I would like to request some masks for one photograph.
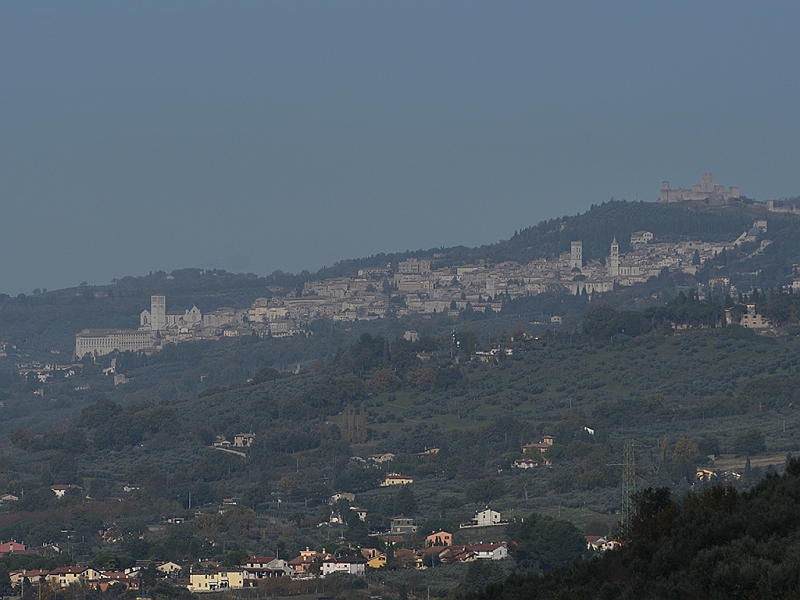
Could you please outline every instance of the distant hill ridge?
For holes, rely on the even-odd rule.
[[[707,241],[724,241],[751,227],[755,219],[775,219],[780,217],[768,211],[766,204],[745,204],[723,207],[712,207],[696,202],[669,204],[613,200],[593,206],[585,213],[551,219],[517,231],[510,239],[479,247],[470,248],[462,246],[373,255],[369,257],[339,261],[332,266],[321,269],[311,277],[315,279],[340,276],[355,276],[359,269],[384,266],[388,263],[409,258],[429,258],[448,264],[461,264],[481,260],[493,262],[514,261],[525,263],[541,257],[553,257],[570,250],[570,242],[578,240],[583,241],[584,259],[590,260],[606,256],[611,240],[616,236],[622,253],[630,249],[630,234],[643,229],[653,232],[657,238],[672,240],[690,237],[701,238]]]
[[[399,252],[340,261],[315,273],[304,271],[296,274],[277,271],[263,277],[250,273],[231,273],[223,270],[179,269],[169,273],[158,271],[142,276],[129,276],[113,280],[111,285],[91,286],[86,284],[73,288],[12,298],[0,294],[0,342],[28,345],[30,350],[47,353],[54,347],[63,351],[73,345],[75,332],[90,327],[136,328],[140,311],[148,305],[151,294],[167,294],[170,310],[185,310],[196,304],[204,313],[221,307],[242,308],[249,307],[255,298],[301,294],[305,282],[333,277],[355,277],[361,269],[384,266],[414,257],[433,260],[433,268],[481,262],[493,263],[516,261],[523,264],[542,257],[551,258],[569,250],[572,241],[583,241],[583,257],[586,262],[608,255],[610,240],[616,236],[623,254],[629,250],[631,232],[649,230],[661,241],[698,238],[708,241],[730,241],[751,227],[755,219],[767,219],[773,244],[757,263],[737,266],[722,264],[715,268],[729,271],[734,268],[753,273],[745,285],[785,285],[793,281],[786,265],[800,263],[800,220],[794,214],[769,212],[765,204],[743,202],[732,206],[714,207],[698,202],[667,204],[641,202],[611,201],[595,205],[586,213],[544,221],[516,232],[510,239],[475,248],[457,247]]]
[[[380,267],[410,258],[428,258],[444,264],[463,264],[480,260],[492,262],[514,261],[525,263],[538,258],[555,256],[569,250],[571,241],[582,240],[585,261],[606,256],[611,239],[616,237],[623,253],[629,250],[631,233],[640,230],[652,231],[658,239],[673,240],[692,237],[710,241],[728,240],[751,227],[754,219],[793,219],[792,215],[769,213],[766,204],[754,203],[722,207],[710,207],[698,202],[668,204],[611,200],[591,207],[586,213],[550,219],[517,231],[510,239],[479,247],[455,246],[377,254],[365,257],[340,260],[313,273],[306,270],[296,273],[277,271],[265,276],[248,273],[233,273],[222,270],[184,268],[170,272],[156,271],[143,276],[127,276],[113,280],[111,285],[80,286],[90,288],[92,293],[119,290],[125,295],[134,295],[140,289],[142,298],[157,292],[168,292],[173,299],[177,288],[194,294],[213,293],[257,292],[268,296],[276,292],[290,292],[307,281],[333,277],[356,276],[361,268]],[[53,294],[88,292],[77,287],[49,292]],[[0,298],[9,298],[4,293]]]

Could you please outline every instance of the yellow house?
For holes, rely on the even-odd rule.
[[[384,567],[386,564],[386,554],[381,554],[371,559],[367,562],[368,566],[374,569],[378,569]]]
[[[169,561],[156,565],[157,570],[163,573],[168,574],[173,574],[179,572],[182,568],[182,566],[176,563]]]
[[[198,570],[190,574],[190,583],[188,589],[194,591],[208,591],[222,589],[239,589],[244,587],[244,573],[241,569],[233,568],[229,569],[225,568],[216,569]]]
[[[52,582],[56,582],[61,587],[65,587],[82,582],[87,582],[91,580],[96,580],[100,578],[100,573],[92,568],[84,566],[68,566],[66,567],[59,567],[49,572],[46,577],[47,581]]]
[[[395,473],[387,473],[384,480],[380,485],[383,487],[394,485],[404,485],[413,483],[413,478],[411,477]]]

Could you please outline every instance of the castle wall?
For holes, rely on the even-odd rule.
[[[739,186],[734,186],[728,187],[729,191],[725,193],[725,187],[714,182],[713,173],[702,173],[701,184],[693,185],[691,189],[677,188],[679,189],[670,189],[667,181],[662,182],[662,186],[660,196],[658,202],[703,201],[707,199],[716,203],[723,203],[740,198],[740,190]]]

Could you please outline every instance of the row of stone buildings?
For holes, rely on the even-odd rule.
[[[639,230],[631,235],[629,252],[622,254],[617,239],[612,239],[605,260],[585,261],[582,241],[572,241],[570,250],[554,259],[536,259],[524,265],[511,261],[496,264],[482,263],[436,268],[431,260],[414,258],[379,268],[364,269],[355,277],[340,277],[306,282],[299,296],[275,296],[271,298],[258,298],[246,309],[220,308],[203,314],[196,306],[184,311],[166,311],[166,296],[151,296],[151,309],[141,312],[139,329],[133,330],[87,329],[76,334],[75,356],[79,359],[87,354],[102,355],[115,351],[156,351],[167,343],[246,336],[281,337],[307,334],[307,325],[316,320],[347,322],[406,316],[412,314],[446,314],[457,317],[462,310],[501,311],[503,300],[546,293],[596,294],[611,291],[616,286],[629,286],[646,281],[667,269],[694,275],[703,263],[720,252],[742,243],[756,241],[767,229],[767,222],[761,220],[731,243],[712,243],[699,241],[657,242],[652,232]],[[733,291],[728,282],[712,281],[711,285]],[[762,247],[770,243],[762,240]]]
[[[266,298],[258,298],[249,309],[220,308],[204,314],[194,305],[190,310],[166,312],[166,296],[154,295],[151,299],[151,308],[141,312],[139,329],[85,329],[75,335],[75,357],[79,360],[86,355],[102,356],[115,351],[152,352],[160,350],[165,344],[251,335],[262,337],[282,337],[305,334],[305,330],[298,326],[298,321],[309,322],[311,316],[306,303],[298,302],[294,306],[289,298],[285,306],[269,306]]]

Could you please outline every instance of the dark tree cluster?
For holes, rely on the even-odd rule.
[[[624,543],[620,549],[609,551],[593,560],[576,562],[545,574],[534,572],[514,574],[502,583],[462,596],[471,600],[515,600],[545,598],[595,599],[606,598],[746,598],[751,599],[796,598],[800,595],[800,514],[796,508],[800,493],[800,460],[790,460],[784,475],[769,475],[751,490],[741,492],[729,487],[712,487],[677,500],[664,488],[643,490],[634,497],[635,515],[625,533]]]

